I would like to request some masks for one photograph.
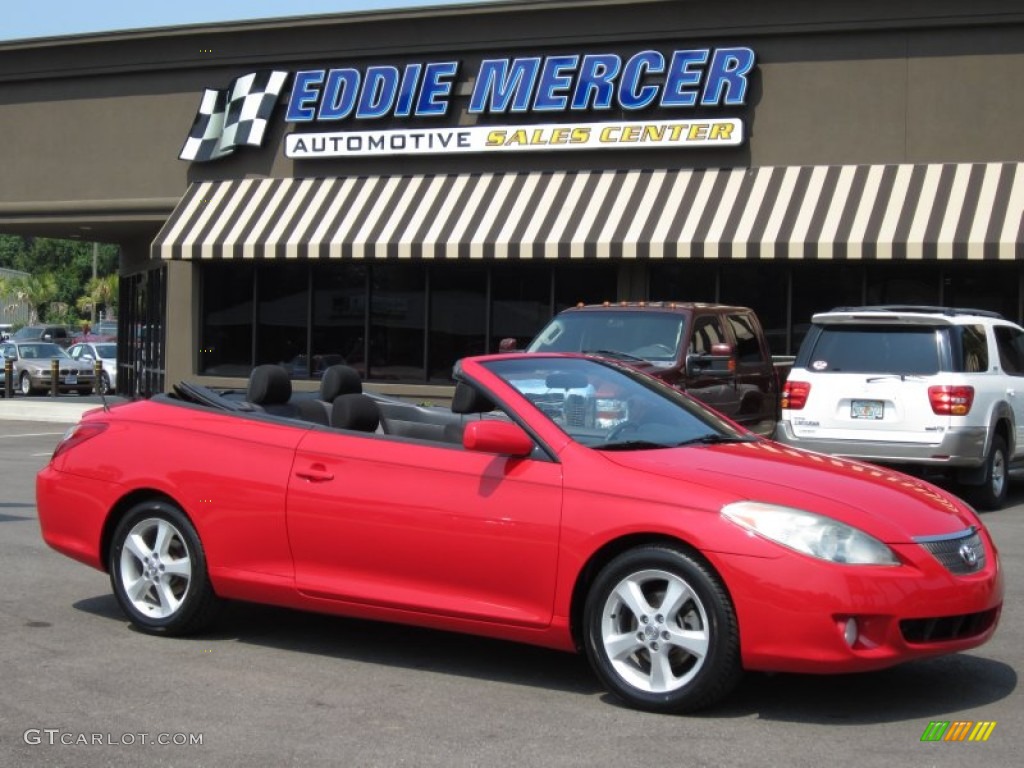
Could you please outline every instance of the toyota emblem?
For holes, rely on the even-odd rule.
[[[976,566],[978,561],[978,554],[973,546],[969,543],[964,543],[959,549],[958,553],[963,562],[970,567]]]

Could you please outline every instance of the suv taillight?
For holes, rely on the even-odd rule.
[[[799,381],[787,381],[784,387],[781,403],[782,409],[799,410],[805,406],[811,387],[810,383]]]
[[[928,392],[931,408],[935,414],[940,415],[962,416],[968,414],[973,403],[974,395],[974,388],[970,386],[956,386],[945,385],[929,387]]]

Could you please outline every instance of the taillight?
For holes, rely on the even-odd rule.
[[[57,445],[51,458],[52,461],[62,454],[92,438],[100,434],[107,429],[108,424],[104,422],[80,422],[68,430],[59,444]]]
[[[974,397],[974,388],[970,386],[956,386],[945,385],[929,387],[928,392],[931,408],[935,414],[940,415],[962,416],[968,414],[972,406]]]
[[[794,381],[787,381],[782,394],[781,406],[783,409],[798,410],[803,409],[806,403],[811,387],[810,382]]]

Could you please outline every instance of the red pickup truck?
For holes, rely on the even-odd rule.
[[[685,391],[758,434],[771,437],[778,419],[781,384],[787,371],[784,363],[774,363],[760,321],[750,308],[689,302],[629,302],[623,303],[579,306],[565,310],[552,319],[527,347],[526,352],[585,352],[617,359]]]

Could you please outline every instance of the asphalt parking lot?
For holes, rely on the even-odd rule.
[[[749,674],[726,704],[698,716],[664,717],[628,710],[601,690],[583,658],[530,647],[416,629],[233,604],[212,633],[191,639],[156,639],[131,630],[111,595],[107,576],[50,551],[40,539],[34,500],[34,477],[67,427],[64,422],[0,420],[0,766],[330,765],[335,766],[849,766],[998,766],[1018,764],[1023,744],[1024,702],[1018,691],[1018,671],[1024,662],[1024,479],[1015,479],[1009,508],[983,516],[1001,550],[1008,595],[1000,627],[992,643],[971,652],[868,674],[839,677]],[[931,721],[996,722],[987,742],[921,742]]]

